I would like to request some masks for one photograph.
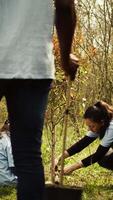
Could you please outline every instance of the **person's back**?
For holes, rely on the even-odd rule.
[[[75,60],[70,57],[72,43],[76,22],[76,17],[74,0],[24,0],[0,0],[0,99],[5,95],[8,110],[8,114],[11,130],[11,140],[14,162],[18,179],[17,190],[17,200],[42,200],[44,197],[44,190],[45,186],[44,177],[44,173],[41,155],[41,143],[44,120],[44,116],[47,104],[49,91],[51,87],[51,83],[54,78],[54,67],[52,49],[52,37],[54,18],[54,12],[55,14],[55,23],[59,39],[62,67],[65,72],[69,76],[71,80],[74,80],[78,66]]]
[[[12,173],[11,168],[14,167],[13,158],[11,149],[11,145],[9,136],[4,132],[2,132],[0,136],[0,185],[6,185],[16,183],[17,179],[15,175]]]
[[[0,1],[0,79],[8,78],[13,79],[11,78],[22,79],[54,79],[54,64],[52,52],[52,40],[53,18],[53,4],[52,0],[48,0],[44,1],[40,0],[19,0],[17,1],[13,0],[9,1],[9,0]]]

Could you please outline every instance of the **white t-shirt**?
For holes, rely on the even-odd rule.
[[[0,0],[0,79],[11,79],[15,78],[18,79],[49,79],[49,78],[53,79],[55,70],[54,67],[54,60],[52,52],[52,31],[53,29],[54,17],[53,0]]]
[[[111,121],[109,126],[105,132],[105,134],[100,143],[103,147],[112,147],[113,145],[113,120]],[[97,138],[99,137],[99,134],[97,133],[95,133],[91,131],[90,130],[87,134],[88,137],[92,137]]]

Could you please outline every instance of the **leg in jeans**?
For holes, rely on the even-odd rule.
[[[110,170],[113,170],[113,149],[110,149],[106,155],[105,155],[103,159],[98,162],[99,165]]]
[[[21,81],[14,82],[12,87],[6,93],[6,97],[9,116],[11,129],[11,138],[14,160],[14,161],[18,178],[17,195],[17,200],[42,200],[44,192],[44,174],[41,156],[41,141],[44,118],[44,116],[47,103],[48,94],[50,87],[51,80],[45,80],[23,81],[19,80]]]

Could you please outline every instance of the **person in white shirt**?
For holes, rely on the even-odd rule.
[[[72,81],[74,80],[78,66],[76,59],[72,59],[70,56],[76,21],[76,16],[74,0],[53,0],[41,0],[0,0],[0,99],[5,96],[7,104],[9,118],[10,122],[11,140],[14,163],[16,169],[16,173],[18,177],[17,194],[17,200],[42,200],[44,197],[44,187],[45,189],[44,173],[41,155],[41,142],[45,111],[47,104],[48,95],[51,85],[52,80],[55,78],[55,73],[54,60],[52,52],[52,39],[54,20],[55,15],[55,23],[59,41],[62,67],[66,75],[68,75]]]
[[[14,173],[14,165],[12,151],[10,139],[9,124],[8,120],[6,120],[0,132],[0,185],[9,185],[17,183],[17,178]]]

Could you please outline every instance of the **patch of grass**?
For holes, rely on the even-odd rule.
[[[1,186],[0,189],[0,200],[15,200],[16,198],[16,191],[15,186]]]
[[[113,198],[113,172],[105,169],[101,167],[97,164],[96,164],[89,166],[90,167],[80,169],[72,173],[72,175],[64,177],[64,185],[68,185],[72,186],[81,187],[83,188],[83,195],[82,200],[112,200]],[[50,143],[51,137],[49,134],[47,137],[46,133],[43,138],[43,145],[42,147],[45,170],[46,181],[50,181],[50,170],[51,156],[50,154],[51,150]],[[77,162],[86,157],[95,151],[98,145],[98,141],[96,141],[89,147],[91,148],[87,148],[80,153],[66,160],[65,165],[71,164],[75,162]],[[15,187],[11,186],[3,186],[5,187],[0,187],[0,200],[15,200],[16,198],[16,191]],[[78,139],[76,136],[71,133],[73,132],[70,128],[68,135],[67,142],[67,146],[69,146],[73,143],[77,141]],[[57,141],[56,154],[55,158],[56,157],[61,153],[61,136],[58,132]]]
[[[84,188],[83,197],[82,199],[85,200],[96,200],[94,199],[101,200],[112,200],[113,198],[113,185],[109,186],[111,185],[107,186],[109,185],[103,186],[98,186],[100,187],[92,185],[88,185]]]

